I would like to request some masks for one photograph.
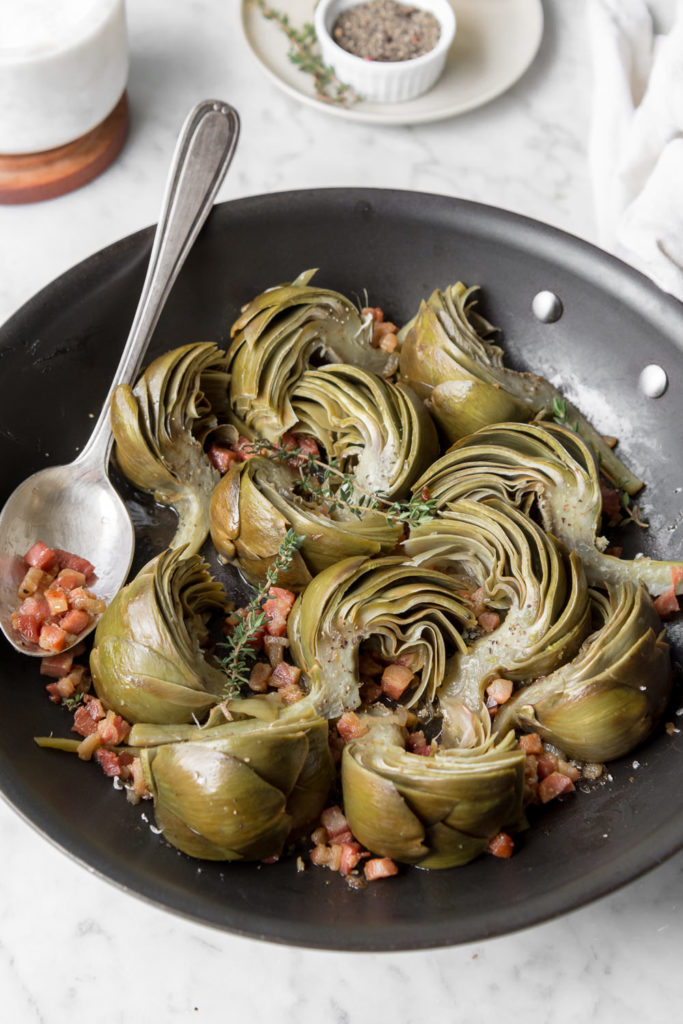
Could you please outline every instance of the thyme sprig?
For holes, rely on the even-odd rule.
[[[316,97],[325,102],[349,106],[362,98],[347,84],[338,79],[332,68],[324,64],[317,52],[317,38],[313,24],[306,22],[300,30],[292,25],[288,15],[271,6],[264,0],[249,0],[259,8],[264,17],[278,25],[289,41],[288,59],[303,72],[312,76]]]
[[[576,420],[572,423],[567,420],[568,413],[566,401],[559,397],[555,397],[552,402],[553,422],[559,425],[565,426],[577,433],[579,430],[579,424]]]
[[[69,697],[64,697],[60,700],[62,705],[66,710],[71,711],[75,710],[82,702],[85,695],[85,693],[76,693]]]
[[[390,521],[416,526],[432,519],[436,511],[437,500],[417,492],[406,502],[393,501],[381,491],[373,494],[360,490],[352,475],[344,471],[339,460],[333,457],[326,463],[316,457],[310,450],[297,446],[287,446],[259,438],[242,449],[245,453],[264,456],[274,460],[296,466],[299,474],[301,491],[325,506],[326,513],[331,514],[339,509],[345,509],[360,519],[367,511],[374,511],[385,516]]]
[[[251,669],[254,660],[256,640],[260,630],[266,625],[267,617],[263,607],[270,595],[272,587],[276,584],[279,575],[289,569],[296,553],[305,539],[290,528],[285,535],[272,562],[267,569],[264,582],[246,607],[240,620],[234,627],[230,635],[218,646],[227,650],[227,654],[217,660],[227,677],[225,686],[221,696],[224,701],[236,696],[248,682]]]
[[[649,523],[643,519],[638,505],[631,502],[629,494],[624,490],[620,495],[620,501],[624,514],[619,522],[620,526],[626,525],[630,523],[634,523],[642,528],[649,528]]]

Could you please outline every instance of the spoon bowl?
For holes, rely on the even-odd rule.
[[[11,614],[17,604],[17,589],[26,571],[23,555],[39,539],[52,547],[70,551],[88,559],[95,566],[96,578],[91,585],[98,597],[109,603],[119,590],[127,575],[133,558],[135,540],[133,527],[126,506],[107,477],[91,464],[78,460],[71,464],[46,468],[23,481],[13,493],[0,514],[0,549],[3,553],[0,574],[0,622],[4,633],[17,650],[33,656],[43,656],[51,654],[27,640],[12,627]],[[79,642],[95,628],[96,620],[78,638]]]
[[[183,125],[171,166],[161,214],[138,307],[114,379],[90,439],[78,458],[70,464],[45,468],[26,479],[14,490],[0,513],[0,628],[17,651],[41,658],[53,653],[24,638],[12,625],[11,616],[20,603],[16,593],[27,569],[24,556],[36,541],[77,554],[94,564],[96,579],[91,586],[97,596],[109,603],[126,581],[132,562],[135,544],[134,530],[126,506],[109,480],[108,469],[112,438],[109,416],[110,398],[117,386],[135,381],[151,336],[169,292],[209,212],[234,153],[239,131],[239,117],[231,105],[209,99],[194,107]],[[97,618],[72,643],[80,642],[97,625]]]

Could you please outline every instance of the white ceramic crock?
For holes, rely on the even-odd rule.
[[[128,74],[128,56],[124,0],[0,0],[0,99],[0,154],[27,154],[52,149],[78,139],[99,124],[111,113],[124,92]]]

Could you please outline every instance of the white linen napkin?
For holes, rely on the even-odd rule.
[[[666,33],[655,34],[652,6],[643,0],[588,0],[587,12],[594,80],[593,105],[589,152],[600,244],[651,277],[660,287],[683,300],[683,0],[673,0],[667,5],[674,22]]]

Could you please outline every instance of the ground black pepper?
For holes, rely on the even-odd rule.
[[[393,0],[368,0],[342,12],[334,23],[332,34],[335,42],[348,52],[370,60],[392,62],[410,60],[429,52],[436,46],[440,35],[440,25],[434,14]]]

